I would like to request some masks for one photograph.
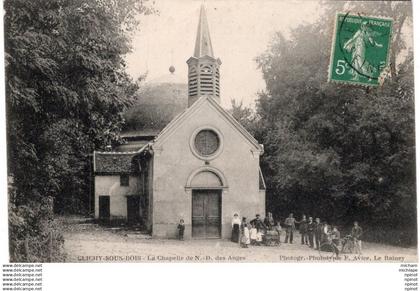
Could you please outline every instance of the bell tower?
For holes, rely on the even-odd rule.
[[[193,56],[187,60],[188,68],[188,107],[189,107],[202,96],[210,96],[220,103],[220,77],[219,68],[221,64],[220,59],[214,57],[205,9],[203,4],[200,10],[200,15],[197,32],[195,47]]]

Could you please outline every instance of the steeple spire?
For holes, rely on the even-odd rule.
[[[198,25],[197,34],[194,52],[194,57],[198,58],[200,57],[207,56],[214,57],[208,25],[204,4],[201,5],[199,23]]]
[[[190,106],[202,96],[210,96],[220,103],[220,77],[219,68],[221,64],[220,59],[214,57],[212,45],[204,5],[201,5],[200,14],[197,32],[195,47],[193,56],[189,58],[187,62],[189,70],[188,71],[188,106]]]

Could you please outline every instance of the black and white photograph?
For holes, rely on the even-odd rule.
[[[416,175],[413,6],[411,1],[322,1],[135,0],[3,0],[4,37],[5,155],[7,159],[3,202],[8,215],[4,235],[7,239],[8,263],[277,263],[330,263],[388,263],[409,264],[418,262]]]

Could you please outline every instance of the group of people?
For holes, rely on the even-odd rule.
[[[280,235],[282,228],[279,221],[276,225],[271,212],[269,212],[267,217],[263,221],[258,213],[257,216],[248,223],[247,218],[243,216],[242,221],[237,213],[234,214],[232,221],[232,236],[231,238],[232,242],[240,243],[241,246],[246,248],[250,245],[260,245],[263,241],[263,237],[268,230],[275,230]]]
[[[310,217],[307,219],[306,215],[302,215],[302,220],[295,220],[293,213],[290,213],[282,225],[281,221],[275,221],[271,212],[269,212],[263,221],[258,213],[248,224],[247,217],[240,218],[236,212],[232,219],[232,229],[231,242],[240,243],[241,247],[247,248],[250,245],[261,245],[263,242],[263,238],[268,232],[277,233],[279,242],[280,242],[282,230],[285,229],[285,236],[284,243],[293,243],[294,233],[297,228],[301,235],[301,244],[306,245],[314,249],[320,249],[321,245],[326,241],[330,242],[335,246],[339,246],[341,236],[337,226],[328,224],[327,222],[321,222],[320,218],[316,218]],[[352,228],[350,236],[356,244],[358,252],[361,253],[362,247],[361,237],[364,232],[356,220]],[[182,218],[177,226],[178,232],[178,238],[183,241],[184,238],[185,224]]]
[[[300,226],[298,227],[299,231],[301,235],[301,244],[305,244],[312,248],[319,249],[322,243],[326,241],[330,240],[336,245],[338,245],[341,237],[337,225],[330,225],[326,222],[321,222],[320,218],[315,218],[315,222],[312,217],[306,218],[306,215],[302,215],[302,219],[299,221],[294,218],[293,213],[291,213],[285,221],[286,233],[285,243],[293,243],[293,234],[296,229],[296,225]],[[363,233],[362,229],[359,225],[357,221],[354,221],[350,236],[354,239],[358,246],[358,250],[361,251],[361,243],[362,245],[361,237]]]
[[[268,212],[267,217],[261,220],[260,215],[256,213],[256,217],[248,223],[245,216],[241,220],[236,212],[232,220],[232,234],[231,241],[239,243],[243,247],[248,247],[248,245],[259,245],[262,243],[264,234],[268,231],[276,231],[280,239],[283,227],[285,231],[285,236],[284,243],[293,243],[294,232],[298,229],[301,235],[301,244],[306,245],[314,249],[319,249],[325,241],[329,241],[338,247],[340,240],[340,232],[337,226],[328,224],[327,222],[321,222],[321,218],[315,218],[311,217],[307,218],[304,214],[301,220],[296,220],[291,212],[282,225],[280,221],[275,222],[273,218],[272,213]],[[350,234],[356,244],[359,252],[361,252],[362,246],[361,238],[363,231],[356,220]]]

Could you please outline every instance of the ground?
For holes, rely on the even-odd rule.
[[[299,232],[295,232],[295,239],[293,244],[284,243],[284,232],[282,236],[282,242],[280,246],[269,247],[265,246],[251,246],[247,249],[227,240],[188,240],[184,241],[161,239],[153,239],[149,236],[135,231],[126,229],[105,227],[92,223],[87,223],[83,221],[70,223],[65,223],[63,227],[65,242],[64,247],[68,262],[298,262],[413,262],[417,262],[417,248],[405,248],[373,243],[363,242],[363,255],[341,254],[338,260],[331,253],[325,252],[321,253],[305,245],[301,245]]]

